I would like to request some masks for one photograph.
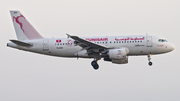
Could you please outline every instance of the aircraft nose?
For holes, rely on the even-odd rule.
[[[170,44],[170,49],[172,52],[175,48],[176,47],[172,44]]]

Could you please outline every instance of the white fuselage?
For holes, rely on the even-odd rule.
[[[167,42],[159,42],[158,40],[163,38],[155,36],[147,35],[135,35],[131,36],[108,36],[88,37],[81,37],[84,39],[91,42],[105,46],[109,48],[120,48],[124,47],[129,49],[129,51],[128,56],[139,55],[158,54],[160,54],[172,51],[174,48],[174,47],[171,43]],[[45,38],[43,39],[28,40],[24,41],[24,42],[32,44],[33,45],[29,47],[25,46],[20,46],[15,44],[11,42],[7,44],[7,46],[15,48],[22,50],[38,53],[43,54],[54,56],[63,57],[76,57],[89,58],[93,58],[92,56],[84,55],[79,55],[76,53],[81,52],[86,53],[85,49],[75,44],[74,45],[74,40],[70,38]]]

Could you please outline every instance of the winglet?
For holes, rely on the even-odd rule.
[[[66,33],[67,37],[70,38],[72,36]]]

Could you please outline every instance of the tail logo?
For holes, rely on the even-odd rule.
[[[16,30],[19,32],[17,34],[21,35],[24,34],[29,40],[38,39],[43,39],[43,38],[33,27],[26,19],[22,14],[19,14],[20,12],[18,14],[20,15],[16,16],[13,15],[13,23],[16,25],[13,25],[18,27],[15,27],[15,31]],[[25,39],[24,37],[23,39]],[[20,33],[22,34],[19,34]]]
[[[15,17],[14,15],[13,20],[13,22],[15,18],[16,24],[17,22],[20,26],[20,27],[24,33],[24,31],[23,27],[22,29],[23,25],[19,20],[20,16],[21,17],[25,19],[26,18],[22,15]]]

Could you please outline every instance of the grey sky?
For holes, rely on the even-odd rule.
[[[179,44],[180,30],[179,31],[180,23],[180,0],[45,0],[1,0],[0,3],[0,41],[1,39],[0,45],[1,49],[0,56],[0,101],[111,101],[180,101],[180,75],[179,54],[180,48]],[[129,63],[124,65],[118,65],[103,61],[104,60],[99,61],[100,68],[96,72],[90,65],[92,59],[73,59],[54,57],[37,54],[18,50],[7,47],[5,46],[9,39],[16,39],[15,33],[10,15],[9,10],[19,10],[37,30],[42,36],[49,37],[66,37],[65,33],[81,36],[124,35],[136,35],[147,34],[161,36],[165,38],[176,46],[175,51],[165,54],[152,56],[153,67],[149,67],[148,64],[147,56],[129,57]]]

